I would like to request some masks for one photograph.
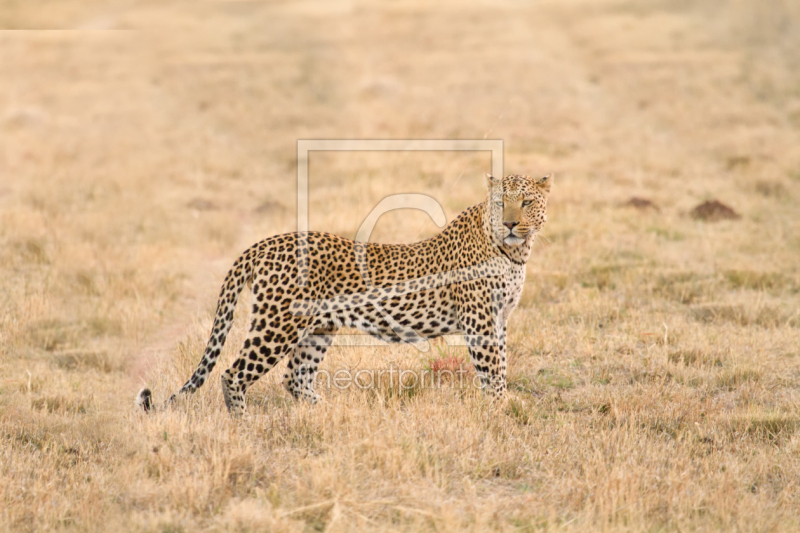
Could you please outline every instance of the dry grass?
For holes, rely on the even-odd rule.
[[[729,0],[724,2],[579,1],[520,3],[445,2],[432,11],[425,2],[402,1],[374,6],[335,2],[122,3],[69,0],[57,3],[7,2],[0,7],[3,28],[74,28],[69,31],[0,32],[0,529],[17,531],[490,530],[725,530],[794,531],[800,528],[800,276],[800,143],[799,8],[790,1]],[[201,355],[221,277],[241,249],[267,235],[293,229],[296,138],[482,138],[505,138],[507,171],[557,174],[546,233],[529,265],[528,287],[510,328],[509,402],[490,406],[470,387],[402,389],[384,380],[371,390],[325,391],[320,407],[294,404],[279,386],[280,370],[261,381],[249,396],[250,419],[235,423],[225,413],[215,372],[210,384],[176,410],[144,418],[131,407],[136,389],[148,382],[161,400],[185,380]],[[311,226],[352,236],[371,207],[387,193],[424,192],[440,199],[449,218],[482,198],[481,174],[490,167],[486,154],[313,154],[311,164]],[[334,347],[324,368],[450,370],[465,356],[461,349],[438,345],[427,354],[405,347]],[[424,214],[408,211],[382,217],[375,239],[409,243],[437,231]],[[731,206],[742,218],[705,223],[690,218],[691,208],[713,198]],[[240,315],[221,364],[229,363],[243,337]],[[631,197],[647,198],[658,210],[623,207]]]

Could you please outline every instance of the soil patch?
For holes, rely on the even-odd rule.
[[[207,211],[218,210],[219,208],[216,204],[208,200],[196,198],[187,203],[187,207],[199,211]]]
[[[660,213],[660,208],[656,204],[650,200],[646,198],[638,197],[632,197],[626,202],[622,204],[622,207],[632,207],[642,211],[652,210]]]
[[[254,212],[260,214],[266,214],[281,213],[287,210],[285,206],[277,202],[271,201],[267,201],[255,208]]]
[[[698,205],[690,212],[690,216],[697,220],[709,221],[734,220],[742,217],[730,207],[723,203],[717,200],[709,200]]]

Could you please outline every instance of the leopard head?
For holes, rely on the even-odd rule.
[[[486,206],[488,229],[495,244],[499,246],[513,247],[532,243],[535,234],[539,232],[546,221],[546,205],[553,178],[552,174],[539,179],[521,175],[509,175],[502,179],[486,174],[488,197]]]

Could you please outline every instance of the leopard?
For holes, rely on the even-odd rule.
[[[293,398],[317,403],[321,398],[314,388],[317,371],[340,328],[353,328],[390,343],[422,343],[447,335],[462,335],[481,390],[491,398],[502,400],[507,390],[506,330],[509,318],[519,304],[534,241],[547,219],[547,205],[554,174],[539,178],[516,174],[499,177],[485,174],[486,194],[484,201],[465,210],[431,238],[411,244],[386,244],[357,241],[326,232],[310,231],[276,235],[257,242],[238,257],[224,279],[218,299],[212,329],[202,357],[193,375],[163,405],[170,405],[179,397],[196,392],[207,381],[219,358],[234,319],[234,310],[245,286],[249,287],[252,305],[249,331],[236,359],[220,377],[225,407],[234,418],[246,413],[245,394],[252,385],[285,358],[287,362],[282,384]],[[151,389],[143,388],[135,402],[145,413],[154,409]]]

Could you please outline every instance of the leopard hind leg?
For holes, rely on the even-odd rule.
[[[287,370],[283,378],[283,385],[286,389],[295,399],[309,401],[314,404],[318,403],[321,398],[314,389],[318,368],[324,358],[327,351],[333,341],[337,328],[331,327],[322,327],[311,330],[312,334],[301,339],[292,357],[287,364]]]
[[[222,391],[226,406],[233,416],[239,416],[245,412],[244,396],[248,388],[269,371],[287,355],[293,353],[296,348],[300,329],[297,317],[290,312],[286,312],[277,317],[264,320],[263,315],[256,315],[252,322],[250,332],[241,349],[238,357],[228,369],[221,376]],[[269,327],[267,320],[272,324],[278,324],[280,327]]]

